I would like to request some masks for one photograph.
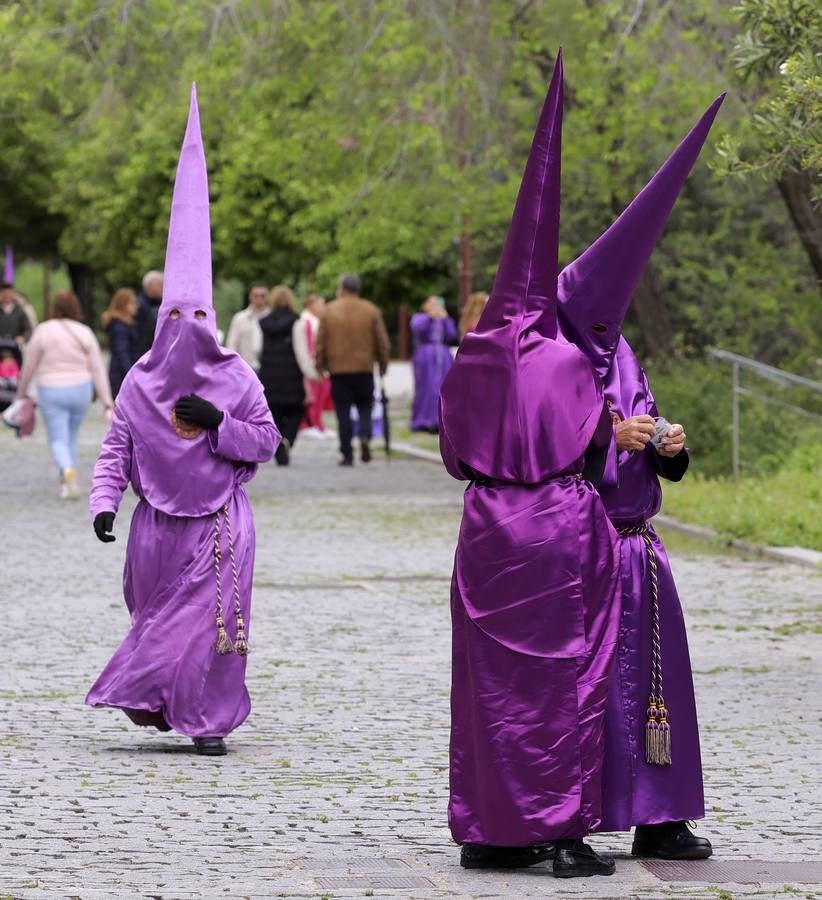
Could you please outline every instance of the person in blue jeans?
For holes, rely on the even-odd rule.
[[[82,309],[76,296],[71,291],[61,291],[56,294],[53,304],[52,318],[36,328],[28,345],[18,386],[17,398],[24,398],[32,384],[36,384],[37,396],[46,426],[52,454],[61,476],[60,496],[66,500],[79,496],[76,473],[78,434],[90,406],[95,390],[109,416],[114,405],[98,342],[92,330],[82,323]]]

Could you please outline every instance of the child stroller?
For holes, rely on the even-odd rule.
[[[0,339],[0,412],[4,411],[11,405],[15,398],[19,380],[19,371],[22,366],[22,351],[16,341],[8,339]],[[3,368],[8,369],[13,367],[2,366],[2,362],[12,360],[16,361],[17,374],[3,374]]]

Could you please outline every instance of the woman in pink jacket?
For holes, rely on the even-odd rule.
[[[76,473],[78,432],[87,413],[95,392],[109,413],[114,405],[98,342],[92,330],[82,323],[82,309],[76,296],[71,291],[59,291],[54,298],[52,318],[36,328],[28,345],[18,387],[18,398],[25,397],[32,383],[36,384],[38,401],[46,425],[51,451],[61,476],[61,498],[66,499],[78,497]]]

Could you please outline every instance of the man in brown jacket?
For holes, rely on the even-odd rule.
[[[372,428],[372,408],[374,389],[373,369],[377,362],[381,376],[387,371],[389,352],[389,340],[382,316],[376,305],[360,297],[361,281],[356,274],[344,274],[339,279],[336,299],[327,306],[321,320],[316,342],[316,365],[319,372],[327,372],[331,375],[332,395],[338,420],[341,460],[340,465],[353,466],[351,406],[357,406],[362,462],[369,462],[371,458],[370,443]]]

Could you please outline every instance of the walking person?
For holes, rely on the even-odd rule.
[[[632,855],[670,859],[705,859],[713,853],[709,840],[693,834],[687,823],[705,815],[698,725],[685,622],[665,548],[650,522],[662,505],[661,477],[678,482],[690,466],[683,426],[661,421],[644,371],[627,341],[620,335],[621,310],[631,298],[688,175],[696,161],[725,95],[710,107],[643,190],[597,241],[563,271],[559,280],[559,320],[564,334],[586,353],[603,381],[614,425],[608,461],[600,489],[605,508],[620,537],[622,608],[617,654],[618,676],[612,680],[605,721],[602,831],[628,831],[635,825]]]
[[[108,336],[110,356],[109,369],[109,379],[112,396],[116,398],[123,380],[130,369],[139,360],[138,349],[139,334],[136,323],[136,317],[138,309],[138,301],[134,291],[128,288],[120,288],[114,293],[108,308],[101,316],[101,326]]]
[[[360,296],[361,280],[356,274],[347,273],[338,280],[337,298],[328,305],[322,318],[317,337],[316,362],[319,373],[330,373],[332,397],[337,415],[342,466],[353,466],[351,407],[355,407],[358,413],[361,459],[365,464],[371,460],[370,442],[372,435],[372,405],[374,401],[374,366],[378,366],[380,376],[384,377],[389,363],[389,339],[381,313],[376,305]]]
[[[452,364],[452,358],[449,346],[455,344],[458,336],[456,323],[448,316],[443,298],[432,296],[426,299],[421,311],[411,316],[410,327],[414,342],[413,363],[415,389],[410,427],[412,431],[438,432],[439,420],[439,397],[441,386]]]
[[[296,358],[304,377],[306,397],[304,424],[322,434],[325,430],[322,413],[328,408],[331,397],[331,385],[329,377],[319,373],[316,366],[316,343],[320,322],[326,303],[325,298],[313,292],[306,296],[301,314],[293,329],[293,344]]]
[[[36,385],[38,402],[45,422],[52,455],[60,474],[60,495],[64,500],[79,497],[77,482],[77,449],[79,430],[96,393],[109,415],[114,405],[99,345],[93,331],[82,322],[83,314],[78,298],[69,290],[60,290],[55,296],[52,306],[52,318],[36,328],[27,347],[17,389],[17,399],[25,397],[32,385]]]
[[[199,755],[216,756],[226,754],[224,738],[247,718],[251,704],[245,683],[255,546],[252,511],[243,486],[274,453],[278,437],[259,381],[238,355],[219,346],[213,302],[208,185],[195,88],[174,187],[166,257],[166,286],[152,350],[133,367],[122,385],[114,417],[96,465],[90,503],[95,534],[104,544],[114,540],[114,520],[129,481],[140,499],[131,521],[123,583],[132,628],[85,698],[90,706],[120,708],[136,724],[190,736]]]
[[[448,472],[468,482],[452,583],[453,664],[452,668],[449,825],[465,868],[527,866],[553,856],[553,872],[558,877],[609,875],[616,869],[613,859],[599,856],[583,839],[600,826],[604,712],[616,646],[619,617],[618,541],[594,487],[602,471],[612,428],[601,386],[588,359],[574,345],[557,340],[556,299],[562,106],[562,60],[560,55],[536,131],[491,296],[479,329],[467,335],[441,391],[440,449]]]
[[[138,295],[138,311],[136,317],[138,336],[137,352],[138,358],[151,348],[156,328],[158,313],[162,301],[163,291],[163,273],[152,269],[143,276],[141,289]]]
[[[298,319],[293,292],[287,286],[279,285],[272,289],[269,300],[270,312],[258,321],[264,338],[259,374],[272,415],[282,438],[275,457],[278,465],[285,466],[290,465],[290,458],[304,413],[306,396],[303,375],[296,358],[293,343],[293,328]]]
[[[464,338],[466,334],[476,329],[483,311],[488,301],[489,295],[485,292],[480,291],[472,293],[465,304],[460,316],[459,327],[459,331],[460,341]]]
[[[231,321],[225,346],[239,354],[251,367],[256,373],[259,369],[263,342],[263,336],[259,324],[260,320],[270,312],[268,286],[261,282],[254,282],[248,292],[248,306],[234,315]]]
[[[27,342],[32,335],[33,327],[29,318],[23,306],[18,300],[12,283],[4,281],[0,283],[0,339],[12,340],[17,342],[21,346]]]

